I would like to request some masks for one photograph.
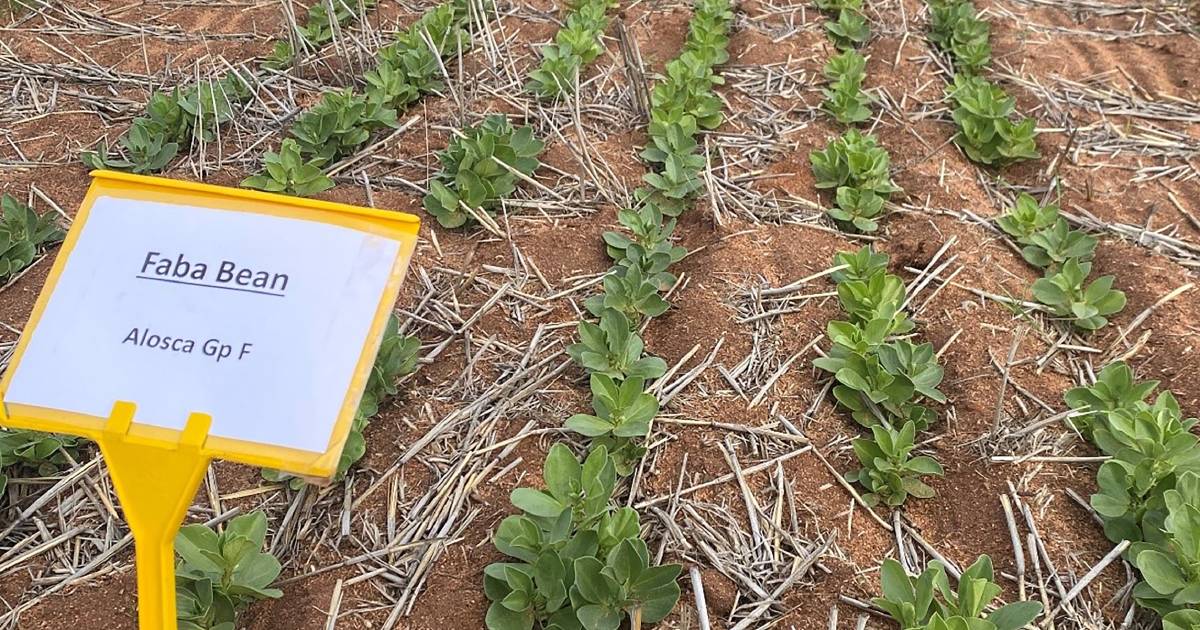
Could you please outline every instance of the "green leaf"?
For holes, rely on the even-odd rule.
[[[533,610],[513,611],[499,602],[493,602],[489,607],[485,619],[485,624],[489,630],[532,630],[534,623]]]
[[[670,582],[654,589],[639,591],[642,601],[643,622],[648,623],[657,623],[668,616],[678,601],[681,592],[678,584],[672,578]],[[656,569],[666,569],[665,574],[672,569],[677,576],[679,571],[678,565],[668,565]]]
[[[615,601],[619,594],[619,587],[610,578],[603,574],[604,565],[594,557],[584,557],[574,560],[575,586],[581,595],[589,602],[600,604],[607,604]]]
[[[1007,604],[999,608],[988,616],[988,620],[994,624],[997,630],[1018,630],[1033,622],[1041,613],[1044,606],[1039,602],[1026,601]]]
[[[575,493],[579,485],[581,467],[579,462],[567,446],[561,443],[557,443],[552,446],[546,459],[543,476],[551,494],[561,503],[566,503]]]
[[[544,492],[530,488],[517,488],[512,491],[510,499],[514,506],[532,515],[550,518],[557,517],[566,507],[560,502]]]
[[[915,597],[915,592],[911,581],[907,573],[899,563],[889,558],[883,561],[880,576],[883,596],[889,600],[898,602],[905,601],[912,601]]]
[[[175,551],[183,560],[188,570],[197,571],[205,575],[220,576],[224,574],[224,568],[219,559],[219,537],[214,531],[203,525],[188,525],[181,528],[175,539]]]
[[[937,461],[930,457],[924,456],[914,458],[908,462],[907,469],[920,474],[929,475],[935,475],[940,476],[944,474],[943,468]]]
[[[621,617],[619,610],[606,606],[591,604],[580,607],[576,612],[578,619],[586,630],[616,630],[620,627]]]
[[[250,589],[259,596],[276,598],[282,595],[281,591],[265,588],[277,578],[281,571],[281,566],[278,560],[272,555],[263,553],[254,553],[237,565],[233,573],[233,585],[239,587]]]
[[[1190,609],[1176,611],[1168,614],[1163,617],[1163,630],[1197,630],[1200,626],[1200,610]]]
[[[1170,557],[1158,550],[1146,550],[1137,555],[1135,562],[1145,581],[1156,591],[1164,595],[1170,595],[1183,588],[1186,584],[1186,578],[1180,569]]]
[[[575,414],[565,422],[566,429],[568,429],[589,437],[599,437],[607,434],[614,429],[612,424],[607,421],[595,416],[584,414]]]

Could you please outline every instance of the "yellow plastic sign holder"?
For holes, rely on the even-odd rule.
[[[174,558],[174,539],[212,459],[203,449],[211,418],[203,414],[192,414],[177,443],[135,440],[129,436],[135,410],[132,403],[119,402],[97,440],[135,542],[139,608],[139,626],[141,630],[177,628]],[[146,462],[155,462],[154,474],[146,474]]]
[[[401,284],[415,248],[420,219],[410,214],[260,192],[108,171],[92,171],[93,182],[62,245],[6,372],[0,380],[0,426],[77,435],[98,443],[135,542],[140,630],[176,630],[177,620],[174,540],[212,459],[217,458],[277,469],[313,479],[329,479],[334,473]],[[117,399],[107,419],[54,409],[4,402],[14,374],[88,218],[89,209],[101,195],[320,222],[347,227],[395,239],[401,245],[326,450],[320,453],[208,435],[212,417],[193,411],[182,431],[135,423],[136,404]]]

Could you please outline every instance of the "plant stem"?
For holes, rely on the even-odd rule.
[[[642,623],[642,609],[640,606],[635,608],[631,611],[630,624],[631,630],[640,630]]]

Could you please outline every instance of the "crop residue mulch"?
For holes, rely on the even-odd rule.
[[[929,557],[909,531],[961,567],[987,552],[1003,575],[1017,573],[1003,495],[1023,532],[1033,522],[1059,575],[1080,577],[1112,548],[1088,512],[1069,497],[1094,491],[1094,462],[993,462],[993,456],[1095,456],[1059,424],[1016,437],[1019,427],[1063,409],[1062,397],[1083,368],[1121,357],[1174,392],[1187,413],[1200,413],[1200,295],[1193,290],[1160,300],[1196,280],[1200,249],[1200,41],[1168,16],[1093,13],[1084,2],[980,1],[992,24],[998,78],[1039,123],[1041,159],[1000,171],[977,168],[949,142],[954,129],[942,98],[946,78],[925,41],[922,0],[868,2],[873,29],[866,86],[878,97],[872,128],[891,155],[895,181],[904,189],[873,245],[891,257],[890,270],[909,281],[936,264],[950,264],[913,302],[920,335],[940,351],[949,401],[923,447],[946,465],[947,477],[932,481],[938,497],[904,507],[904,553]],[[340,593],[338,628],[474,629],[483,626],[482,569],[502,557],[489,542],[514,487],[540,484],[541,462],[566,417],[587,408],[586,380],[574,364],[557,371],[595,278],[610,266],[600,235],[615,225],[617,206],[644,172],[637,155],[645,139],[613,28],[606,52],[587,72],[579,103],[538,104],[519,88],[540,44],[555,31],[551,3],[500,3],[490,40],[453,65],[445,96],[424,99],[400,115],[418,122],[353,164],[323,198],[423,214],[422,238],[399,305],[429,359],[367,430],[368,454],[345,484],[299,493],[267,485],[250,469],[219,463],[196,499],[193,519],[206,520],[233,508],[269,510],[274,551],[285,563],[283,599],[254,606],[241,619],[250,630],[326,628],[335,591]],[[715,192],[681,219],[675,233],[692,253],[679,264],[672,309],[645,330],[647,349],[684,373],[707,361],[707,367],[667,403],[629,501],[639,505],[652,553],[700,570],[715,627],[729,627],[789,576],[795,559],[828,543],[813,571],[780,595],[766,616],[780,628],[824,628],[835,606],[841,628],[853,628],[861,610],[839,598],[869,599],[878,592],[878,563],[897,554],[897,536],[857,506],[836,478],[857,466],[849,442],[861,429],[824,394],[827,378],[812,367],[814,342],[839,312],[828,277],[815,278],[780,301],[760,294],[828,269],[833,255],[864,243],[834,230],[815,208],[831,199],[814,188],[807,155],[840,132],[820,110],[820,69],[830,52],[815,4],[745,1],[740,7],[721,95],[729,104],[725,126],[707,136]],[[38,67],[0,73],[0,190],[74,213],[88,184],[77,154],[101,137],[116,138],[145,102],[147,85],[169,85],[268,53],[271,39],[286,28],[273,4],[163,2],[107,16],[147,31],[136,37],[96,18],[77,28],[57,14],[27,18],[5,34],[0,53]],[[1054,322],[1017,315],[994,297],[1023,297],[1037,275],[987,223],[1019,189],[1041,195],[1052,174],[1060,178],[1063,211],[1092,220],[1100,242],[1093,274],[1113,274],[1130,303],[1105,329],[1072,344]],[[111,556],[72,587],[48,594],[47,588],[121,540],[125,528],[99,497],[113,502],[107,480],[95,472],[79,485],[62,520],[51,507],[38,515],[51,536],[84,524],[89,534],[0,578],[0,593],[8,606],[29,605],[13,628],[135,627],[131,546]],[[443,229],[420,209],[421,191],[451,130],[492,111],[526,119],[548,143],[538,188],[526,185],[501,219],[505,234]],[[263,149],[276,150],[289,114],[347,78],[334,53],[278,85],[204,155],[178,161],[165,176],[234,185],[256,168]],[[660,70],[684,41],[690,9],[683,3],[638,3],[620,14],[649,71]],[[0,344],[14,342],[50,269],[48,257],[0,293]],[[384,2],[366,30],[351,28],[360,55],[425,8]],[[1116,564],[1080,595],[1081,618],[1108,619],[1125,611],[1103,608],[1127,580]],[[696,628],[693,598],[685,577],[683,597],[664,627]],[[691,487],[773,459],[779,461],[745,478],[683,493]],[[752,539],[750,518],[772,522],[766,544]],[[104,3],[71,2],[87,15],[102,15]],[[344,560],[391,548],[384,556],[340,566]],[[110,86],[96,67],[130,79]],[[902,522],[878,509],[888,528]]]

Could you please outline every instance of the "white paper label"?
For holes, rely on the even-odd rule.
[[[182,430],[192,411],[212,415],[211,435],[316,452],[325,452],[399,250],[399,241],[339,226],[298,219],[100,196],[94,204],[82,232],[11,381],[6,401],[107,418],[118,399],[137,404],[136,423]]]

